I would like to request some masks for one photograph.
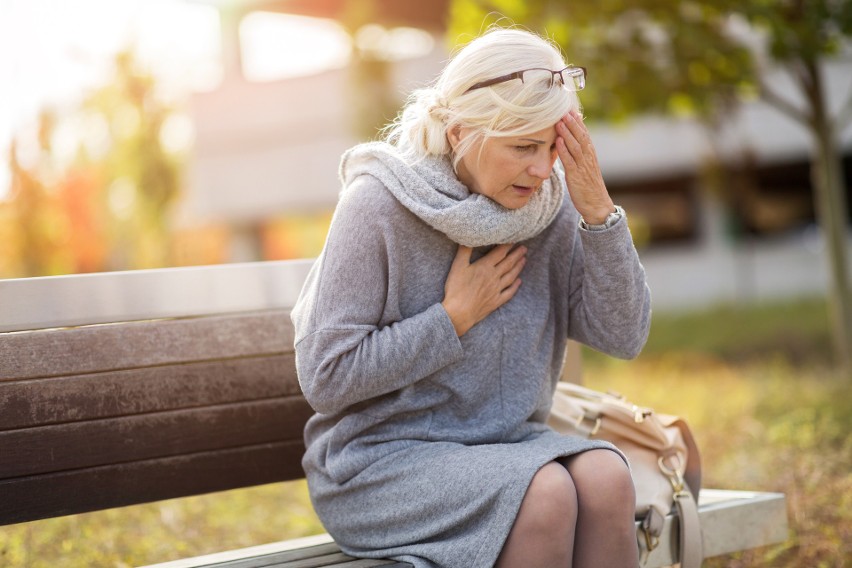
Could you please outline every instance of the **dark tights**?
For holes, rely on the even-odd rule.
[[[534,476],[521,505],[518,515],[496,564],[496,568],[635,568],[638,564],[638,552],[634,524],[635,493],[633,483],[626,465],[619,455],[609,450],[600,449],[589,451],[546,464]]]

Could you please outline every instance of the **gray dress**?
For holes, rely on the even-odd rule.
[[[535,237],[523,242],[529,248],[520,288],[515,297],[459,338],[442,306],[445,281],[458,245],[403,206],[376,177],[358,176],[341,195],[324,250],[310,274],[292,316],[296,330],[296,360],[299,379],[306,398],[316,411],[304,430],[307,449],[303,462],[313,503],[321,521],[346,553],[362,557],[395,557],[422,567],[490,567],[496,562],[533,475],[550,460],[609,445],[556,434],[544,424],[561,369],[567,337],[621,358],[636,357],[646,340],[650,319],[650,295],[624,218],[608,231],[590,232],[578,229],[578,213],[566,196],[554,221]],[[485,247],[475,250],[474,260],[487,251]]]

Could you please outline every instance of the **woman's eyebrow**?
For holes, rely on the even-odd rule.
[[[545,142],[546,141],[529,138],[521,138],[518,140],[522,141],[526,141],[531,142],[537,144],[545,144]]]

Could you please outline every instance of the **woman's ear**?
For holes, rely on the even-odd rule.
[[[459,144],[461,140],[461,125],[456,124],[447,131],[447,138],[450,145],[453,150],[455,150]]]

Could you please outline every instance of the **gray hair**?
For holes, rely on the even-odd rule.
[[[538,131],[553,125],[570,110],[580,110],[580,105],[576,93],[563,88],[550,88],[540,83],[513,80],[467,92],[473,84],[518,71],[531,68],[563,69],[566,65],[558,47],[538,35],[520,29],[494,29],[469,42],[453,57],[432,86],[414,91],[396,121],[386,128],[386,140],[397,147],[412,162],[430,155],[445,155],[453,153],[446,132],[458,126],[472,129],[474,135],[466,137],[456,149],[453,159],[454,167],[479,139],[522,135]]]

